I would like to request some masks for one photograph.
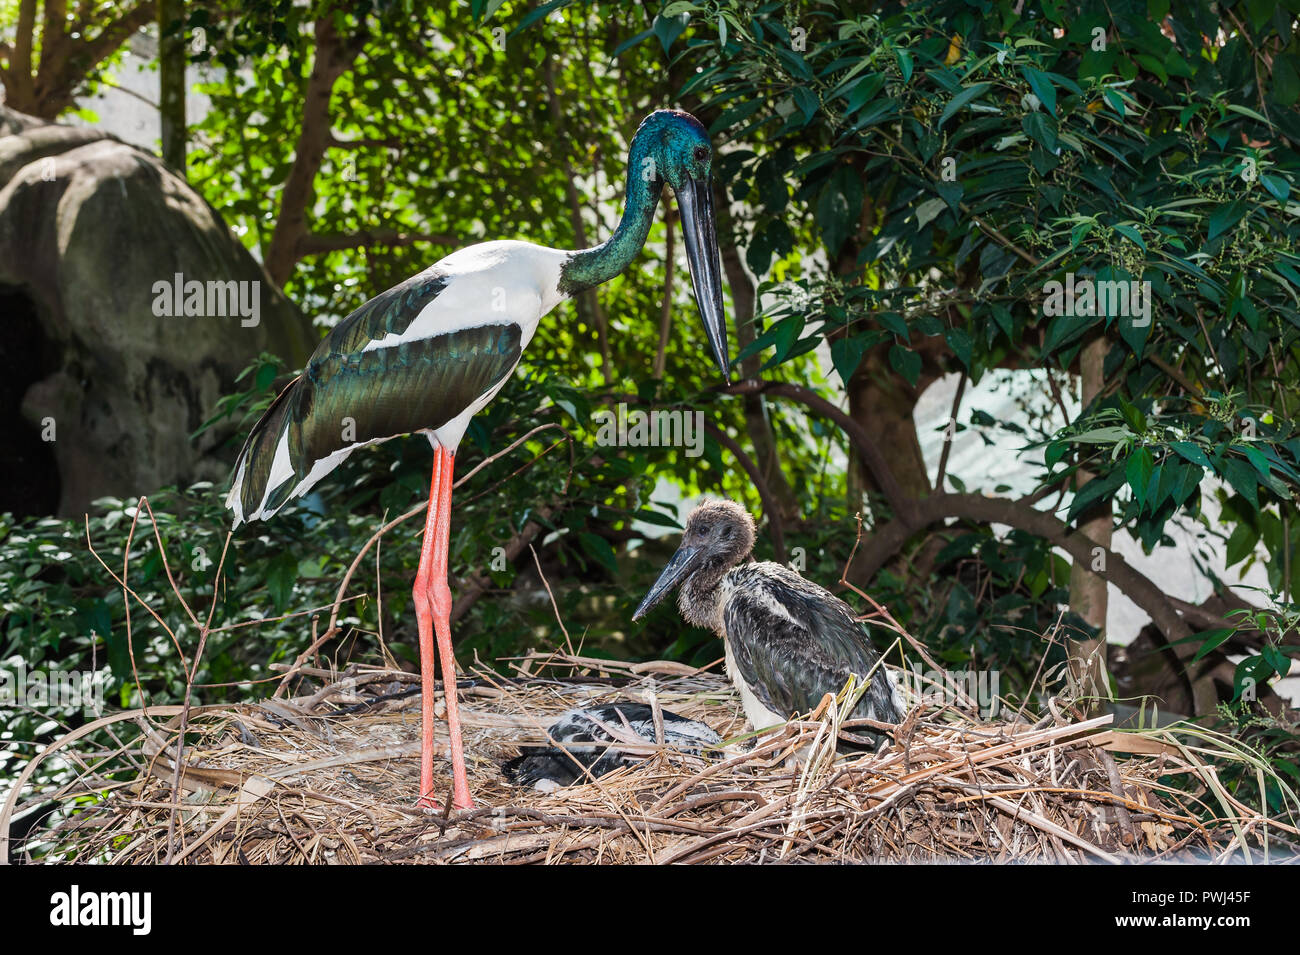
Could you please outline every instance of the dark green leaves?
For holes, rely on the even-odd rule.
[[[1175,441],[1169,445],[1177,454],[1193,464],[1208,470],[1213,471],[1213,466],[1209,458],[1199,445],[1191,442],[1183,442]]]
[[[277,555],[268,562],[266,573],[266,587],[276,613],[283,613],[290,606],[295,582],[298,577],[298,560],[294,554],[286,551]]]
[[[1135,500],[1141,508],[1146,501],[1154,467],[1154,459],[1150,451],[1145,446],[1136,449],[1129,457],[1125,470],[1126,481],[1133,492]]]
[[[963,90],[951,99],[939,117],[938,126],[942,127],[947,121],[964,107],[989,90],[993,84],[989,82],[980,82]]]
[[[834,171],[823,188],[818,201],[816,218],[828,254],[834,258],[848,237],[855,232],[862,204],[863,194],[862,182],[858,174],[850,166],[840,165]]]
[[[904,377],[910,385],[915,386],[919,376],[922,364],[920,355],[908,348],[895,344],[890,347],[888,355],[890,365]]]
[[[1052,116],[1056,116],[1056,91],[1046,74],[1030,67],[1022,67],[1021,71],[1037,98]]]

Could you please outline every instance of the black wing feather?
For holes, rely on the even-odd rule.
[[[513,323],[487,324],[367,351],[368,343],[405,332],[413,320],[452,280],[435,266],[375,297],[339,323],[318,346],[303,373],[286,388],[251,431],[240,456],[245,471],[239,497],[243,514],[255,513],[265,496],[276,451],[286,427],[292,476],[270,491],[265,512],[272,513],[284,504],[317,462],[349,446],[441,427],[506,378],[521,359],[521,328]]]
[[[641,761],[642,757],[623,753],[617,748],[619,740],[608,732],[607,727],[655,742],[652,709],[648,704],[621,702],[568,711],[548,729],[548,736],[567,747],[521,747],[520,756],[503,763],[502,771],[507,780],[522,786],[533,786],[544,779],[562,787],[602,776],[624,766],[632,766]],[[721,743],[721,738],[705,724],[662,709],[664,744],[693,755],[701,755],[710,746]]]
[[[903,718],[883,666],[876,667],[879,655],[848,606],[828,592],[777,563],[743,565],[727,575],[732,590],[724,610],[724,627],[735,665],[755,696],[772,712],[788,716],[815,708],[826,693],[839,693],[852,673],[863,679],[875,668],[870,685],[851,716],[896,723]],[[774,608],[783,607],[788,617]]]

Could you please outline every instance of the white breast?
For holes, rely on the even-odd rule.
[[[738,692],[742,702],[742,706],[747,718],[755,730],[760,730],[786,722],[788,717],[771,711],[758,699],[743,679],[734,661],[730,642],[724,638],[726,670]]]

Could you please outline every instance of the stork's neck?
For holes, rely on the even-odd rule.
[[[611,280],[629,266],[646,241],[663,187],[662,171],[648,166],[648,148],[638,140],[634,140],[628,159],[628,173],[624,214],[614,234],[606,241],[590,249],[575,252],[562,266],[558,290],[569,296]],[[653,180],[646,177],[651,173],[655,174]]]
[[[694,625],[713,629],[721,635],[721,604],[725,598],[723,580],[738,564],[733,560],[707,563],[700,567],[683,583],[678,595],[679,608],[684,619]]]

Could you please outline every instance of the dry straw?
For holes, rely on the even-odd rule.
[[[190,710],[183,765],[173,760],[180,706],[118,716],[142,726],[138,740],[114,753],[76,753],[83,770],[73,782],[28,801],[57,803],[56,823],[22,849],[40,858],[120,864],[181,863],[563,862],[594,863],[969,861],[1078,863],[1186,859],[1263,861],[1298,832],[1238,802],[1220,783],[1211,759],[1249,759],[1226,740],[1168,730],[1121,733],[1109,729],[1110,716],[1075,720],[1056,706],[1039,722],[981,722],[935,701],[915,701],[885,752],[836,757],[831,739],[856,727],[839,719],[847,700],[828,700],[810,717],[763,734],[747,734],[737,698],[724,678],[670,662],[627,664],[556,654],[533,654],[509,662],[513,679],[479,668],[461,691],[471,783],[479,808],[449,815],[417,811],[413,805],[418,769],[418,698],[411,673],[362,665],[337,673],[308,669],[321,683],[296,698]],[[664,708],[706,722],[731,740],[714,759],[699,759],[645,743],[638,766],[551,793],[517,789],[503,781],[498,765],[521,745],[543,743],[548,721],[570,705],[651,698]],[[109,756],[140,767],[131,781],[110,783],[98,777],[95,766]],[[76,749],[74,740],[45,752]]]
[[[760,734],[748,733],[738,698],[723,675],[667,661],[633,664],[580,657],[571,649],[505,660],[510,677],[477,665],[459,690],[475,810],[437,814],[415,809],[419,749],[418,676],[391,667],[355,665],[341,671],[310,665],[323,643],[341,632],[337,616],[350,580],[368,549],[416,508],[381,528],[356,556],[337,593],[325,633],[292,663],[269,700],[221,705],[154,706],[100,717],[46,746],[25,765],[0,808],[0,865],[10,858],[91,863],[616,863],[947,861],[1041,862],[1266,861],[1295,854],[1300,799],[1260,756],[1236,740],[1190,724],[1128,733],[1052,697],[1042,719],[980,720],[974,701],[945,674],[918,699],[910,680],[907,718],[898,727],[844,720],[861,685],[851,684],[807,716]],[[543,743],[551,720],[568,707],[630,699],[706,722],[727,741],[711,758],[690,757],[648,742],[631,748],[645,759],[634,767],[547,794],[506,784],[498,767],[522,745]],[[101,560],[131,605],[137,603],[167,630],[193,684],[211,627],[172,589],[200,636],[189,659],[163,615],[131,590],[128,560],[117,572]],[[1225,766],[1273,785],[1285,803],[1273,816],[1243,802],[1219,777]],[[893,739],[881,753],[838,754],[835,740],[866,725],[887,732]],[[935,673],[943,671],[886,610],[874,605],[871,624],[896,633]],[[54,789],[29,784],[42,765],[60,769]],[[143,498],[125,545],[129,554],[137,523],[155,524]],[[10,833],[38,814],[45,819],[14,844]],[[170,580],[172,575],[156,528],[153,534]]]

